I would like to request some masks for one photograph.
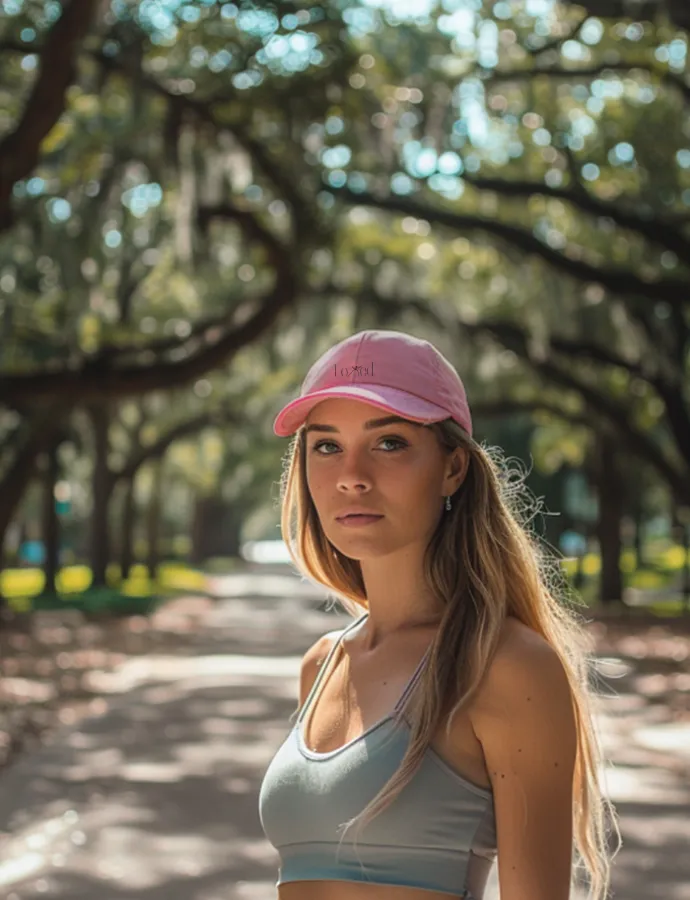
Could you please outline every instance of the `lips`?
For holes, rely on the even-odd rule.
[[[361,519],[372,518],[379,518],[384,517],[380,514],[368,513],[360,513],[358,514],[348,514],[343,516],[337,517],[337,521],[343,521],[351,519],[356,519],[363,518]]]

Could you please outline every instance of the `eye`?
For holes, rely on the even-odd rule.
[[[409,446],[406,440],[396,437],[382,437],[378,443],[391,443],[398,445],[391,450],[383,451],[388,454],[397,452]],[[314,445],[311,452],[321,456],[335,455],[329,452],[323,453],[316,452],[323,446],[326,445],[338,446],[334,441],[326,440],[321,440]]]

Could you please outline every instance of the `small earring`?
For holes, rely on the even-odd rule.
[[[450,495],[447,495],[445,499],[445,509],[448,511],[452,510],[451,509],[451,504]]]

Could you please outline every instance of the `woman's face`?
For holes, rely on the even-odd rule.
[[[307,484],[325,534],[339,552],[353,559],[382,556],[416,545],[423,551],[432,535],[443,512],[444,497],[455,491],[464,478],[468,460],[467,452],[458,449],[448,456],[441,448],[434,433],[421,425],[407,421],[372,426],[371,421],[390,417],[385,410],[357,400],[332,398],[315,405],[306,419],[306,462]],[[372,524],[349,528],[336,520],[353,504],[383,516]]]

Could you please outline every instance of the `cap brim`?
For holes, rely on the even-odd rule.
[[[287,404],[276,417],[273,424],[273,430],[276,435],[283,437],[293,434],[304,423],[312,408],[324,400],[331,398],[343,398],[359,400],[417,422],[429,423],[443,420],[451,417],[449,412],[441,407],[403,391],[391,387],[367,384],[359,386],[351,385],[330,388],[314,392],[304,397],[300,397]]]

